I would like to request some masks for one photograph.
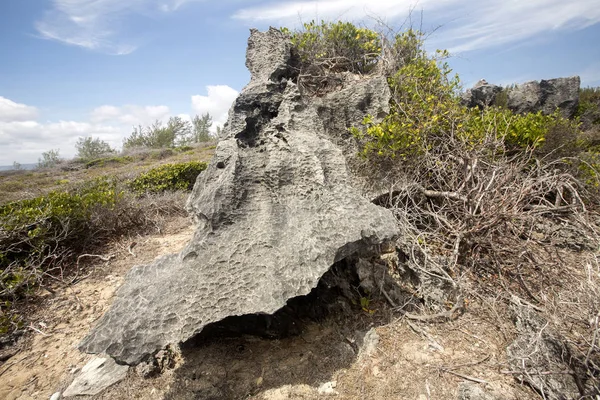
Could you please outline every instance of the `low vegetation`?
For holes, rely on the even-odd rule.
[[[289,33],[301,59],[299,84],[306,94],[319,96],[334,89],[347,71],[367,75],[375,72],[385,74],[392,94],[389,114],[382,119],[367,115],[362,125],[350,128],[361,150],[352,167],[366,176],[370,191],[382,193],[374,202],[392,210],[397,218],[404,238],[403,251],[412,269],[422,271],[462,292],[494,304],[500,301],[507,307],[515,296],[540,304],[541,290],[560,281],[561,262],[544,258],[550,267],[540,274],[539,258],[545,257],[532,249],[548,245],[571,247],[583,251],[595,251],[600,243],[592,209],[597,209],[600,165],[597,129],[600,99],[597,89],[582,89],[578,119],[566,120],[558,111],[550,115],[540,113],[516,114],[506,108],[506,100],[501,95],[495,105],[484,110],[467,108],[460,103],[460,81],[445,60],[449,55],[447,51],[426,52],[423,47],[424,34],[415,30],[382,33],[351,27],[343,23],[317,25],[311,22],[298,32]],[[598,292],[592,284],[577,299],[580,312],[570,316],[579,327],[577,335],[564,331],[572,344],[570,362],[577,366],[578,379],[587,387],[600,382],[599,364],[590,363],[592,355],[596,363],[600,363],[594,342],[598,329],[590,331],[587,320],[600,312],[598,305],[588,294]],[[469,286],[468,280],[481,281],[494,278],[496,286],[481,285]],[[572,239],[561,241],[551,234],[558,230]],[[338,43],[343,43],[352,52],[338,53]]]
[[[155,149],[140,149],[121,155],[102,151],[103,157],[88,160],[82,158],[33,171],[12,171],[0,177],[0,230],[0,324],[0,335],[20,329],[26,319],[19,311],[22,301],[34,295],[39,288],[52,291],[56,285],[67,284],[80,276],[85,265],[98,257],[89,254],[102,253],[103,246],[122,235],[153,230],[160,226],[164,219],[174,215],[184,215],[183,206],[187,192],[192,188],[197,176],[206,168],[206,163],[198,160],[208,160],[215,146],[185,146],[180,151]],[[91,140],[80,140],[86,147]]]
[[[205,162],[197,162],[193,161],[191,162],[175,164],[167,164],[151,169],[147,172],[141,174],[129,183],[129,187],[138,194],[149,193],[157,193],[166,191],[185,190],[192,190],[197,177],[200,173],[206,169],[207,165]]]

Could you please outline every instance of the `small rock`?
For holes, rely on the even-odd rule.
[[[367,357],[373,355],[377,349],[379,342],[380,338],[375,329],[371,328],[365,335],[362,341],[362,344],[359,351],[359,358]]]
[[[318,393],[322,395],[338,395],[339,393],[334,389],[337,385],[337,381],[332,381],[322,384],[318,389]]]
[[[50,400],[60,400],[61,398],[61,394],[62,396],[61,392],[57,392],[53,394],[50,398]]]
[[[66,397],[82,395],[96,395],[108,387],[124,379],[130,366],[118,365],[111,357],[106,358],[95,358],[91,360],[82,368],[81,372],[63,394]]]

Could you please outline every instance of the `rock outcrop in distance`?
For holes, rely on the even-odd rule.
[[[565,118],[571,118],[575,115],[579,101],[580,78],[577,76],[571,77],[527,82],[504,89],[500,86],[488,83],[484,80],[479,81],[473,88],[467,90],[462,97],[463,103],[469,107],[476,107],[483,108],[496,104],[498,96],[501,92],[506,91],[506,107],[517,113],[536,113],[541,111],[545,114],[552,114],[558,107]]]
[[[136,266],[127,275],[110,309],[80,344],[80,350],[90,353],[106,353],[118,362],[135,365],[167,345],[184,341],[198,334],[208,325],[229,317],[260,313],[271,314],[284,306],[289,299],[309,293],[334,263],[352,255],[368,253],[398,236],[398,227],[391,212],[372,203],[354,187],[346,156],[354,153],[347,127],[358,126],[366,114],[383,116],[389,111],[390,92],[385,77],[377,76],[357,78],[343,88],[320,98],[305,98],[293,81],[297,73],[290,40],[278,30],[272,29],[264,33],[252,29],[248,44],[246,64],[251,73],[251,80],[233,104],[212,161],[207,170],[200,175],[188,202],[188,208],[198,225],[193,239],[180,253],[162,257],[148,265]]]

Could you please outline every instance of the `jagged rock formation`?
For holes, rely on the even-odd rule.
[[[483,79],[475,84],[473,88],[467,90],[462,96],[462,102],[469,108],[479,107],[481,109],[488,107],[494,104],[496,97],[502,90],[501,86],[490,84]]]
[[[506,107],[517,113],[535,113],[541,111],[545,114],[552,114],[558,107],[566,118],[572,118],[575,114],[579,100],[580,79],[577,75],[573,77],[527,82],[506,89]],[[472,107],[486,107],[497,103],[498,95],[504,90],[499,86],[480,82],[472,88],[466,91],[462,97],[463,104]]]
[[[284,306],[289,299],[309,293],[334,263],[352,255],[371,251],[384,242],[392,239],[399,233],[395,220],[389,211],[373,204],[355,189],[344,154],[350,152],[336,144],[348,126],[358,125],[366,114],[381,115],[387,113],[390,94],[385,78],[380,76],[355,80],[352,85],[318,99],[303,98],[293,80],[296,75],[290,41],[276,29],[264,33],[253,30],[249,39],[246,65],[253,76],[230,110],[229,119],[208,169],[200,176],[188,201],[188,208],[199,225],[194,238],[180,253],[160,258],[150,264],[133,268],[128,274],[111,307],[80,345],[81,350],[91,353],[106,353],[121,363],[134,364],[168,344],[184,341],[199,333],[206,326],[232,316],[260,313],[270,314]]]

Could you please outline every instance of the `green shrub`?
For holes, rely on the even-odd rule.
[[[36,198],[12,202],[0,206],[0,290],[0,299],[21,296],[42,279],[46,271],[60,264],[71,252],[84,247],[88,238],[96,232],[91,223],[94,215],[104,209],[112,210],[124,193],[118,190],[115,181],[108,178],[101,178],[89,182],[71,191],[54,191]]]
[[[578,109],[576,114],[580,119],[585,130],[600,126],[600,88],[591,88],[589,87],[580,89],[580,96]]]
[[[107,142],[103,141],[98,138],[94,139],[91,137],[80,137],[77,142],[75,146],[77,151],[77,156],[83,160],[89,160],[101,157],[101,156],[116,152],[110,146]]]
[[[460,104],[458,93],[460,82],[457,75],[452,75],[452,71],[444,60],[449,56],[447,51],[438,50],[434,56],[429,56],[422,48],[422,34],[410,30],[396,37],[395,48],[401,49],[394,52],[403,56],[399,70],[388,79],[392,95],[389,114],[379,123],[375,123],[373,117],[368,116],[363,120],[364,129],[352,128],[351,132],[363,142],[363,155],[367,157],[375,156],[386,159],[404,159],[418,157],[444,141],[457,139],[473,147],[491,135],[505,140],[507,145],[515,147],[538,147],[544,143],[545,137],[549,130],[557,126],[570,127],[572,123],[565,119],[557,112],[551,115],[545,115],[541,113],[518,115],[505,108],[499,107],[491,107],[481,111],[477,109],[469,109]]]
[[[376,32],[365,28],[359,28],[351,23],[339,21],[334,23],[322,21],[321,24],[312,21],[304,24],[304,30],[293,32],[286,28],[282,28],[283,32],[290,35],[292,43],[299,55],[301,62],[308,65],[319,64],[326,64],[329,71],[336,72],[349,71],[359,73],[366,73],[372,69],[381,53],[380,38]]]
[[[199,174],[206,169],[207,163],[194,161],[190,162],[173,164],[166,164],[152,169],[147,172],[140,175],[129,183],[130,188],[138,194],[149,192],[157,192],[181,190],[191,190]]]
[[[126,164],[134,161],[134,158],[130,156],[117,156],[113,157],[107,157],[95,159],[89,161],[85,163],[85,168],[100,167],[104,167],[105,165],[116,164]]]

